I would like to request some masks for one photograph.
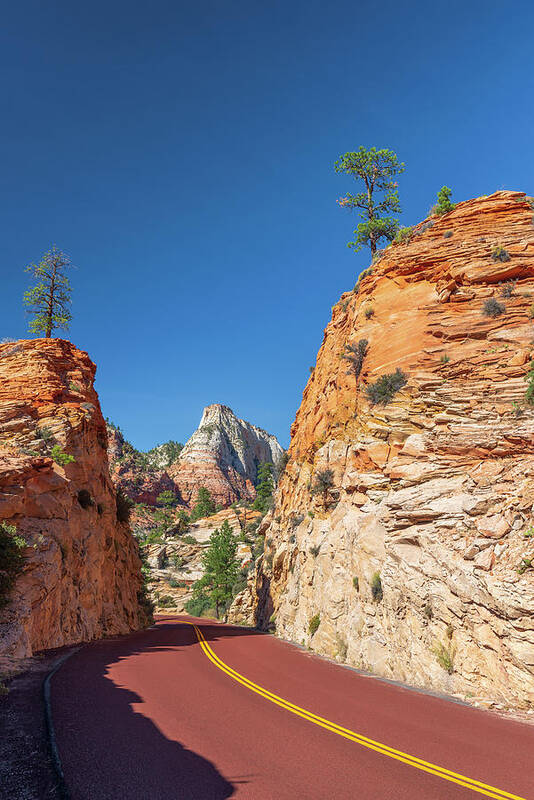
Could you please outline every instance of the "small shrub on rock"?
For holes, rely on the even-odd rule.
[[[526,404],[530,406],[534,406],[534,360],[532,360],[529,366],[529,370],[524,378],[527,382],[527,389],[525,395],[525,400]]]
[[[445,647],[441,642],[434,651],[436,657],[439,664],[448,674],[452,674],[454,671],[453,656],[453,652]]]
[[[319,555],[320,551],[320,545],[315,545],[310,547],[310,553],[313,557],[317,557]]]
[[[413,227],[403,227],[398,230],[393,241],[395,244],[404,243],[409,243],[412,238],[414,230]]]
[[[381,577],[379,572],[375,572],[372,577],[371,585],[371,589],[372,595],[374,602],[380,602],[383,598],[383,589],[382,584]]]
[[[451,230],[449,230],[444,232],[443,237],[447,239],[452,237],[453,235],[453,231]]]
[[[506,309],[505,305],[500,303],[494,298],[490,298],[484,303],[483,310],[484,315],[490,317],[495,318],[505,313]]]
[[[375,312],[373,306],[369,305],[365,308],[364,312],[366,319],[369,319],[373,317]]]
[[[353,585],[356,591],[359,591],[359,579],[356,575],[354,578],[353,576]]]
[[[390,402],[396,393],[407,384],[407,377],[401,369],[398,368],[394,373],[384,374],[375,382],[366,386],[366,393],[369,400],[373,405],[379,404],[384,405]]]
[[[496,246],[492,252],[492,260],[495,262],[506,262],[510,260],[510,256],[508,252],[501,246]]]
[[[308,630],[312,637],[319,628],[321,620],[320,621],[320,616],[318,613],[311,617],[309,621]]]
[[[501,295],[504,298],[508,298],[512,297],[514,289],[515,289],[515,282],[507,282],[502,286]]]
[[[60,445],[54,445],[51,450],[50,454],[52,458],[57,464],[61,466],[65,466],[75,461],[75,457],[71,455],[62,451]]]

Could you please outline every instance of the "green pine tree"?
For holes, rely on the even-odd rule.
[[[38,264],[32,263],[25,270],[30,273],[35,281],[34,285],[24,293],[24,303],[27,313],[32,314],[33,318],[29,324],[29,331],[34,334],[42,334],[46,338],[51,338],[54,329],[68,329],[72,316],[69,309],[72,289],[65,271],[73,266],[68,256],[54,245],[51,250],[45,253]]]
[[[345,208],[360,210],[360,216],[364,221],[358,224],[353,242],[349,242],[348,246],[357,251],[364,245],[368,245],[373,256],[381,239],[392,241],[399,227],[398,220],[389,216],[385,216],[388,212],[399,213],[401,209],[398,194],[397,183],[392,180],[394,176],[403,172],[405,168],[393,151],[386,149],[378,150],[374,147],[368,150],[361,145],[358,151],[344,153],[335,164],[335,172],[344,173],[364,182],[365,191],[355,195],[348,194],[338,200],[339,205]],[[381,201],[376,199],[376,192],[383,193]]]
[[[273,470],[273,463],[265,462],[259,465],[258,472],[256,490],[256,496],[252,508],[258,510],[265,514],[272,504],[272,497],[274,489]]]
[[[220,529],[216,529],[210,537],[209,545],[203,557],[203,564],[205,573],[202,579],[202,588],[211,601],[211,605],[215,608],[217,617],[219,617],[221,610],[226,611],[233,597],[233,588],[239,576],[240,566],[236,556],[238,543],[227,520],[225,520]]]
[[[208,489],[204,487],[200,487],[198,490],[196,503],[191,513],[190,518],[192,522],[202,518],[210,516],[215,513],[216,507],[214,502]]]

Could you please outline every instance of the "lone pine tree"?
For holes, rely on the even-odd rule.
[[[24,293],[24,304],[28,313],[34,315],[29,324],[29,331],[34,334],[42,334],[46,338],[51,338],[54,329],[68,329],[72,316],[69,309],[72,289],[65,271],[73,266],[69,257],[54,245],[51,250],[45,253],[38,264],[32,263],[26,269],[32,276],[35,282],[31,288]]]
[[[358,181],[363,181],[366,190],[355,195],[348,194],[338,200],[338,204],[344,208],[360,210],[360,216],[364,221],[359,223],[354,233],[356,239],[347,245],[357,252],[364,245],[368,245],[373,256],[381,239],[392,241],[399,227],[398,219],[386,215],[390,212],[399,213],[401,209],[398,194],[397,183],[392,180],[394,176],[403,172],[405,168],[393,151],[386,149],[378,150],[374,147],[368,150],[362,146],[355,152],[347,152],[339,158],[334,167],[336,172],[348,174]],[[382,193],[382,199],[375,198],[378,192]]]

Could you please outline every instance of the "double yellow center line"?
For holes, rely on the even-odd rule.
[[[231,678],[262,697],[294,714],[360,745],[386,756],[443,779],[467,788],[482,795],[499,800],[526,800],[526,799],[472,779],[393,748],[338,725],[290,702],[276,695],[264,688],[254,683],[223,662],[214,652],[208,644],[197,624],[187,622],[194,627],[198,640],[204,653],[214,665],[225,673]]]

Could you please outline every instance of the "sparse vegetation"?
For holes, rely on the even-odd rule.
[[[65,466],[75,461],[75,457],[62,451],[60,445],[54,445],[51,449],[50,454],[52,458],[57,464],[61,466]]]
[[[37,428],[35,432],[36,438],[40,439],[48,443],[53,437],[53,433],[51,429],[47,427],[43,427],[41,428]]]
[[[371,305],[367,305],[364,310],[365,318],[368,319],[372,318],[374,315],[374,307]]]
[[[442,216],[455,209],[455,204],[451,202],[452,191],[448,186],[443,186],[437,193],[438,202],[432,208],[430,213]]]
[[[443,354],[440,359],[440,362],[444,364],[450,362],[450,358],[447,354]]]
[[[515,287],[515,282],[507,282],[502,286],[501,293],[502,298],[508,298],[512,297]]]
[[[407,384],[407,375],[398,367],[394,373],[384,374],[375,382],[366,386],[366,395],[370,402],[374,405],[378,404],[385,405],[390,402],[398,391]]]
[[[491,299],[486,300],[483,307],[483,311],[484,315],[493,318],[495,318],[505,313],[506,309],[505,305],[500,303],[494,298],[489,298]]]
[[[315,474],[313,483],[311,488],[311,492],[313,495],[322,494],[324,508],[327,508],[329,491],[334,484],[334,472],[330,469],[323,469],[325,470],[320,470]]]
[[[454,671],[453,656],[454,656],[453,652],[446,647],[442,643],[438,643],[440,644],[435,648],[434,653],[440,666],[449,674],[452,674]]]
[[[313,557],[317,557],[319,555],[320,551],[320,545],[315,545],[310,547],[310,553]]]
[[[355,344],[348,344],[342,357],[348,362],[350,372],[354,375],[356,380],[358,380],[362,370],[365,357],[367,353],[368,345],[368,341],[365,339],[361,339]]]
[[[186,544],[192,545],[196,545],[197,541],[194,536],[190,535],[186,535],[182,536],[180,541],[181,541]]]
[[[15,525],[11,525],[4,521],[0,521],[0,608],[6,605],[9,601],[11,592],[17,580],[23,569],[25,560],[24,553],[24,549],[27,545],[25,540],[17,534],[17,530]]]
[[[408,243],[411,241],[414,231],[413,227],[401,227],[397,232],[393,240],[394,244],[404,243]]]
[[[319,612],[313,616],[309,619],[308,629],[311,636],[315,634],[319,627],[321,622]]]
[[[523,557],[520,562],[519,567],[518,565],[517,572],[521,575],[525,573],[528,569],[533,568],[533,564],[534,558]]]
[[[353,585],[356,591],[359,591],[359,579],[356,575],[354,578],[353,576]]]
[[[380,602],[383,598],[383,588],[380,574],[379,572],[375,572],[372,577],[371,584],[371,589],[372,597],[374,602]]]
[[[444,232],[443,237],[447,239],[452,237],[453,235],[453,231],[451,230],[449,230]]]
[[[423,610],[424,616],[429,620],[433,618],[433,610],[431,605],[430,604],[426,604]]]
[[[510,256],[507,250],[499,245],[493,248],[492,255],[492,260],[495,262],[506,262],[510,260]]]

